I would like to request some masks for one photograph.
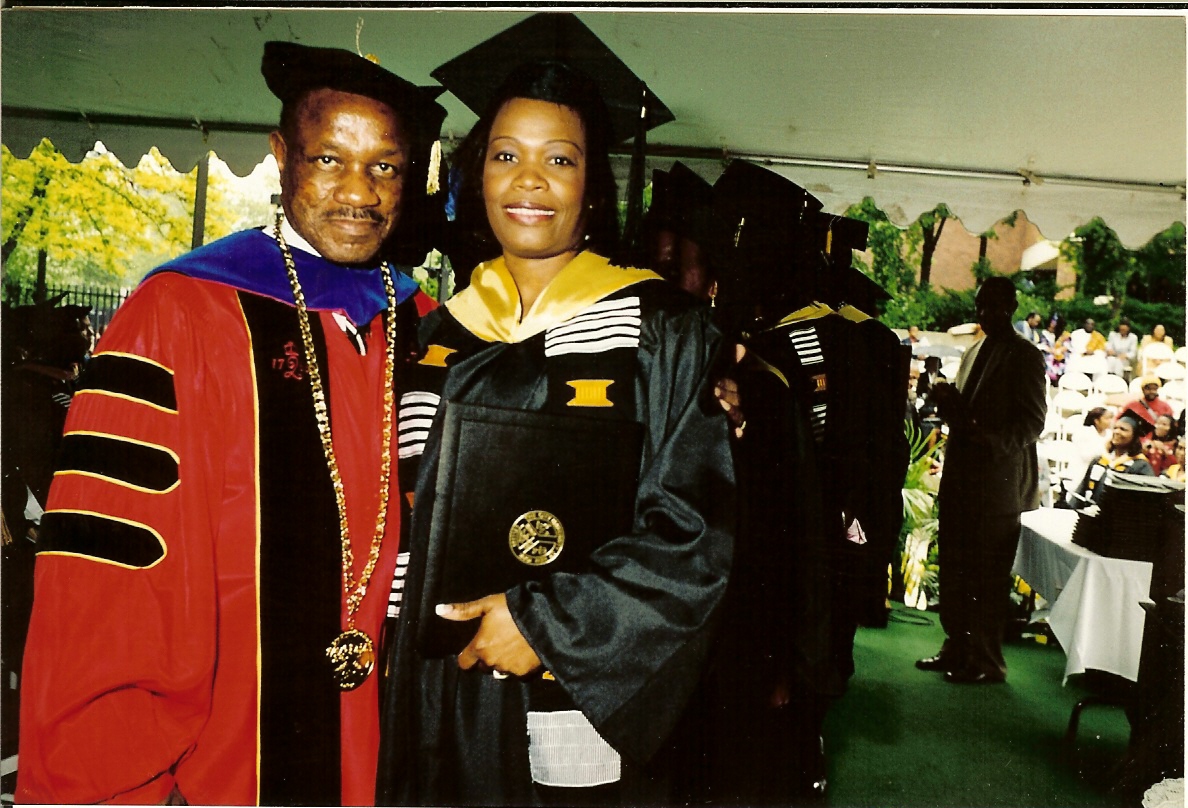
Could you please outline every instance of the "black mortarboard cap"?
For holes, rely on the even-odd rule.
[[[682,163],[675,162],[669,172],[667,182],[670,208],[673,213],[673,225],[678,233],[699,243],[710,235],[708,231],[712,229],[714,213],[714,201],[713,186],[701,176]]]
[[[1146,420],[1131,412],[1125,412],[1117,418],[1116,422],[1121,421],[1125,421],[1130,424],[1134,432],[1135,437],[1139,439],[1143,438],[1154,430],[1154,426]]]
[[[403,116],[402,123],[412,129],[420,144],[427,144],[436,139],[447,111],[435,101],[445,89],[440,87],[419,87],[364,57],[343,49],[314,47],[283,41],[265,42],[261,71],[270,90],[284,103],[294,102],[307,92],[325,88],[369,97],[387,104]]]
[[[754,260],[765,263],[782,251],[789,251],[797,237],[796,226],[824,207],[814,196],[791,180],[775,172],[747,161],[735,160],[730,163],[713,187],[714,208],[718,216],[729,225],[735,248]]]
[[[877,303],[891,300],[891,295],[866,274],[853,267],[838,267],[829,273],[827,286],[829,291],[827,302],[836,308],[846,303],[873,317],[878,317]]]
[[[433,70],[430,74],[476,114],[482,115],[507,77],[518,67],[527,63],[545,61],[564,62],[586,74],[596,83],[611,116],[610,124],[615,142],[621,142],[636,135],[645,83],[575,15],[563,13],[538,13],[488,39]],[[673,114],[659,99],[649,93],[647,129],[675,120]]]
[[[753,163],[737,160],[730,163],[713,187],[714,210],[724,229],[724,246],[717,258],[721,271],[720,303],[729,306],[761,304],[775,306],[787,302],[819,300],[824,296],[826,259],[818,242],[821,202],[790,179]]]
[[[672,197],[670,192],[669,177],[668,172],[660,169],[654,169],[652,174],[651,199],[647,212],[649,217],[657,228],[666,228],[671,226],[671,221],[674,214]]]
[[[412,164],[403,193],[400,219],[388,242],[393,248],[385,254],[394,263],[412,266],[421,265],[430,249],[441,249],[445,239],[446,214],[444,205],[447,194],[441,191],[445,188],[446,174],[444,163],[440,158],[440,145],[437,145],[438,160],[431,159],[434,143],[438,137],[447,112],[439,103],[424,104],[419,114],[419,146],[415,147]],[[418,87],[424,98],[432,101],[446,90],[442,86]]]

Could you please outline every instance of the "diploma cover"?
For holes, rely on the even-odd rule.
[[[424,657],[458,654],[475,635],[478,620],[455,624],[435,615],[436,604],[465,602],[506,591],[517,585],[554,575],[586,571],[590,554],[605,541],[631,532],[642,449],[643,426],[633,421],[511,410],[450,402],[445,411],[423,593],[418,644]]]

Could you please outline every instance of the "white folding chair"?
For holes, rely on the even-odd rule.
[[[1080,373],[1091,377],[1095,375],[1108,372],[1108,366],[1105,355],[1095,353],[1085,355],[1070,357],[1066,366],[1066,375],[1070,372]]]
[[[1165,361],[1155,367],[1154,372],[1163,381],[1185,379],[1185,367],[1177,362],[1173,361]]]
[[[1085,395],[1075,390],[1069,389],[1062,389],[1053,400],[1053,404],[1064,418],[1074,413],[1084,413],[1087,409]]]
[[[1128,390],[1128,383],[1121,377],[1114,374],[1104,374],[1097,377],[1093,380],[1093,387],[1094,391],[1105,396],[1126,393]]]
[[[1074,390],[1078,392],[1085,393],[1092,389],[1093,384],[1092,381],[1086,374],[1076,371],[1066,371],[1060,378],[1058,385],[1062,390]]]
[[[1141,364],[1140,375],[1145,375],[1154,371],[1155,368],[1162,363],[1172,360],[1174,356],[1172,349],[1164,343],[1160,342],[1154,342],[1148,344],[1141,352]]]
[[[1061,440],[1070,441],[1072,437],[1084,424],[1084,414],[1078,413],[1062,419],[1060,428],[1057,433]]]
[[[1186,400],[1188,400],[1188,385],[1184,379],[1175,379],[1166,383],[1162,388],[1160,393],[1160,397],[1167,401],[1172,407],[1174,411],[1181,411],[1185,406]]]
[[[1055,439],[1059,439],[1064,425],[1064,420],[1058,410],[1049,408],[1045,418],[1044,426],[1040,436],[1040,440]]]
[[[1070,479],[1069,471],[1070,465],[1076,458],[1077,450],[1071,442],[1064,440],[1048,441],[1037,444],[1037,456],[1041,462],[1047,464],[1049,486],[1048,487],[1049,507],[1057,499],[1063,496],[1066,481]]]

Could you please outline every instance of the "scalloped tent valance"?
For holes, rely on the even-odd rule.
[[[677,115],[649,135],[650,163],[664,169],[677,157],[713,179],[721,168],[708,154],[767,159],[838,213],[868,195],[901,226],[944,201],[974,233],[1020,209],[1050,238],[1062,238],[1075,227],[1099,215],[1133,248],[1185,215],[1185,18],[1182,12],[1109,13],[865,13],[809,11],[588,11],[579,15]],[[431,69],[528,15],[524,12],[385,9],[106,9],[9,7],[2,12],[3,143],[21,157],[46,136],[75,161],[100,139],[127,164],[155,145],[182,171],[211,148],[239,174],[247,174],[267,152],[266,134],[280,111],[258,73],[263,42],[277,38],[354,49],[358,24],[360,47],[412,82],[431,84]],[[447,92],[446,136],[461,137],[475,117]]]

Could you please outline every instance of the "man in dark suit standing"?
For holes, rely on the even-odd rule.
[[[950,429],[939,494],[941,567],[940,612],[946,639],[938,655],[916,662],[919,669],[943,671],[946,682],[984,685],[1005,681],[1007,671],[1001,647],[1008,600],[1009,576],[1020,529],[1020,513],[1038,505],[1036,441],[1042,430],[1046,411],[1044,364],[1040,353],[1012,327],[1011,317],[1016,307],[1016,291],[1010,279],[994,276],[983,283],[976,296],[976,314],[986,336],[964,354],[954,385],[939,383],[933,389],[932,398]]]

